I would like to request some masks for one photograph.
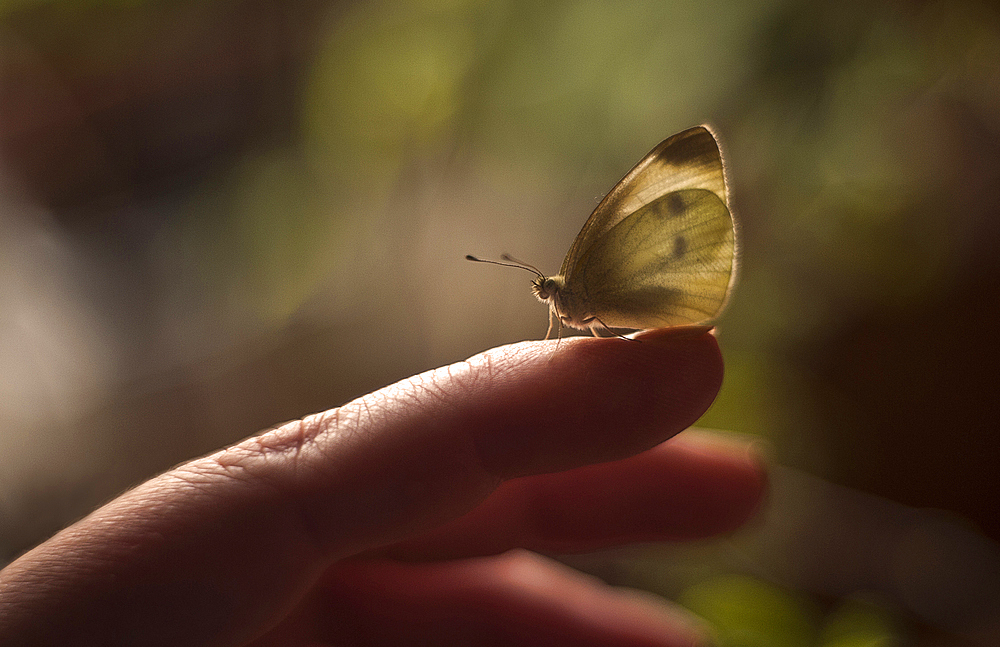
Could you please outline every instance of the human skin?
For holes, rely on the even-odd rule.
[[[759,455],[746,445],[686,433],[667,442],[707,410],[722,383],[723,364],[716,340],[706,327],[642,333],[639,340],[577,338],[514,344],[404,380],[335,409],[293,422],[179,466],[132,489],[25,554],[0,571],[0,645],[384,645],[407,644],[546,645],[695,645],[706,639],[701,623],[650,595],[613,588],[527,551],[570,553],[647,541],[695,539],[733,530],[753,515],[764,495],[767,480]]]

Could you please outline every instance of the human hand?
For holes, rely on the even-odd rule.
[[[510,345],[397,383],[335,409],[288,424],[173,469],[129,491],[0,570],[0,643],[7,645],[366,645],[411,644],[544,645],[692,645],[703,641],[696,621],[650,596],[619,590],[516,548],[556,552],[576,552],[640,541],[693,539],[735,529],[752,514],[762,498],[766,480],[758,457],[748,450],[684,435],[664,444],[707,410],[722,381],[722,364],[715,338],[702,328],[645,332],[640,343],[611,339],[577,338]]]

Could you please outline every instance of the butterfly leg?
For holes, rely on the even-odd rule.
[[[553,309],[549,309],[549,324],[547,332],[545,338],[547,340],[551,338],[551,333],[555,324],[557,318]],[[561,325],[560,328],[561,331]]]
[[[599,318],[595,317],[595,319],[603,330],[607,331],[610,335],[623,339],[627,341],[639,341],[635,339],[627,337],[613,331],[602,321]],[[594,325],[591,329],[593,336],[598,337],[597,331],[598,327]]]

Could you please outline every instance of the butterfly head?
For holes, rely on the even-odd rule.
[[[563,325],[583,330],[591,328],[595,319],[594,314],[570,292],[566,290],[566,283],[563,276],[559,275],[551,277],[540,276],[532,281],[532,291],[538,299],[549,306],[553,316]]]
[[[555,295],[563,288],[564,284],[563,280],[561,276],[549,277],[539,276],[532,280],[532,293],[541,301],[547,303],[554,299]]]

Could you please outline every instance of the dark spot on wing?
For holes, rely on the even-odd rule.
[[[688,246],[686,237],[682,235],[676,235],[673,241],[673,258],[680,259],[684,257],[688,250]]]
[[[681,214],[684,208],[684,202],[683,200],[678,192],[672,192],[666,196],[668,211],[672,217]]]

